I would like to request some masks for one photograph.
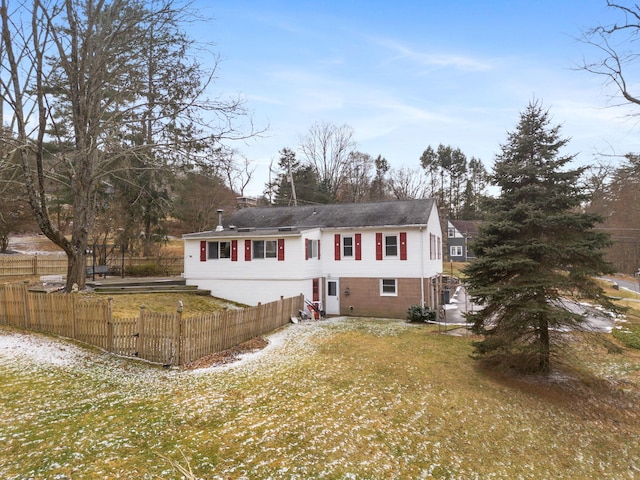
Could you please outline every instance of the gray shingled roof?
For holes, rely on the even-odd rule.
[[[238,228],[278,228],[288,226],[293,226],[301,228],[318,227],[354,227],[396,225],[426,225],[433,205],[434,199],[394,201],[367,203],[330,204],[311,206],[283,207],[247,208],[237,211],[226,221],[225,229],[230,225],[234,225]]]
[[[472,220],[449,220],[454,227],[461,233],[471,236],[475,236],[477,234],[479,226],[482,224],[482,221]]]
[[[337,204],[327,204],[311,206],[247,208],[237,211],[223,222],[226,231],[231,225],[238,229],[254,228],[259,229],[276,229],[284,227],[295,227],[299,229],[310,228],[355,227],[403,225],[427,225],[434,203],[434,199],[421,199],[417,200],[405,200],[365,203]],[[185,236],[197,236],[197,234],[190,234]]]

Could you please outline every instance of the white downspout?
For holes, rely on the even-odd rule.
[[[424,293],[424,239],[422,231],[423,227],[421,226],[419,227],[420,237],[420,273],[421,295],[421,305],[424,309],[425,304]]]

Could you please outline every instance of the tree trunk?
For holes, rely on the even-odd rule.
[[[2,232],[4,233],[0,233],[0,253],[6,253],[8,249],[9,243],[9,239],[8,232]]]
[[[550,370],[550,345],[549,326],[546,317],[542,317],[539,322],[539,372],[544,373],[548,373]]]
[[[145,210],[145,223],[143,245],[143,256],[147,257],[151,256],[152,250],[152,224],[150,211],[151,207],[150,203]]]
[[[78,290],[84,289],[86,285],[86,254],[84,250],[80,253],[72,255],[68,255],[67,282],[66,281],[65,292],[72,292],[76,286]]]
[[[89,234],[93,230],[96,210],[95,203],[93,172],[93,167],[97,162],[98,153],[94,150],[87,149],[88,153],[82,155],[78,155],[76,165],[76,174],[72,180],[73,202],[73,221],[71,243],[71,248],[66,250],[68,258],[68,270],[65,291],[72,292],[75,283],[79,290],[84,290],[86,281],[86,257],[88,252]],[[89,140],[78,144],[89,143]]]

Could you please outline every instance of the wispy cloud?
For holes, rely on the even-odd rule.
[[[484,60],[454,53],[439,52],[437,53],[420,51],[396,40],[382,37],[369,37],[369,41],[390,51],[395,55],[394,60],[406,60],[414,62],[424,67],[439,68],[451,68],[466,71],[486,71],[492,68],[491,64]]]

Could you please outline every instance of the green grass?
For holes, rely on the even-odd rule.
[[[612,288],[611,283],[602,281],[600,284],[608,295],[616,300],[615,302],[626,309],[624,316],[625,322],[619,324],[619,328],[615,328],[612,332],[613,336],[625,346],[631,348],[640,349],[640,294],[623,289],[618,290]]]
[[[623,327],[620,329],[614,329],[612,332],[613,336],[625,345],[632,348],[640,349],[640,324],[630,324],[630,325]]]
[[[185,315],[211,312],[221,310],[226,307],[236,305],[231,302],[222,300],[206,295],[199,295],[191,293],[127,293],[129,294],[112,295],[112,309],[114,317],[123,317],[139,315],[140,307],[144,306],[148,309],[155,312],[167,313],[176,312],[179,300],[183,302],[183,314]],[[106,299],[108,297],[104,294],[84,293],[80,294],[86,297]]]
[[[57,344],[75,357],[70,365],[54,365],[0,353],[0,478],[87,478],[182,479],[177,466],[190,467],[196,477],[211,479],[300,479],[315,478],[342,479],[433,478],[449,479],[498,478],[610,479],[633,478],[640,474],[640,420],[636,412],[640,393],[640,352],[630,350],[614,355],[584,339],[570,348],[578,373],[557,372],[551,379],[513,378],[486,373],[471,357],[471,338],[437,335],[437,327],[393,321],[359,319],[294,324],[277,333],[267,350],[234,367],[209,369],[197,372],[168,370],[87,350],[76,354],[74,345]]]

